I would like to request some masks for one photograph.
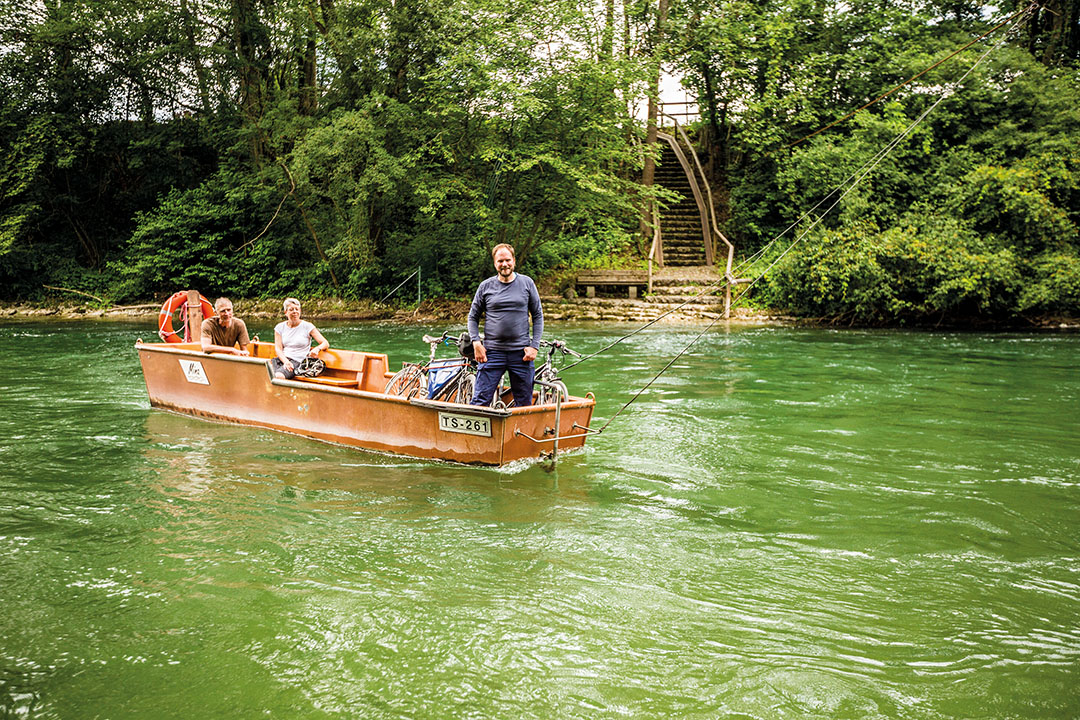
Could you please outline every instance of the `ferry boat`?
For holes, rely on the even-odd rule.
[[[274,344],[255,341],[249,344],[250,357],[203,352],[199,340],[184,342],[162,322],[162,342],[135,342],[152,407],[203,418],[266,428],[349,446],[428,459],[497,466],[519,460],[552,457],[560,452],[584,446],[595,403],[591,393],[583,397],[557,395],[553,404],[497,409],[386,393],[387,384],[393,376],[386,354],[338,349],[325,350],[318,355],[326,367],[317,378],[275,379],[268,363],[274,356]],[[189,303],[188,338],[197,333],[207,304]]]

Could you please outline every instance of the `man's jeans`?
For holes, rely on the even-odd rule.
[[[510,384],[516,407],[526,407],[532,404],[533,383],[535,370],[533,361],[525,362],[523,359],[524,347],[513,351],[487,350],[487,361],[478,365],[475,388],[471,405],[489,405],[505,371],[510,377]]]

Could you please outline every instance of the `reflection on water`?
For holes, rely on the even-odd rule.
[[[369,453],[265,430],[213,423],[149,409],[132,345],[142,326],[0,324],[0,352],[15,357],[31,338],[46,363],[0,369],[0,601],[0,717],[169,717],[266,715],[288,717],[891,717],[1076,717],[1080,639],[1080,543],[1076,538],[1080,382],[1074,369],[1078,340],[1072,336],[977,335],[756,328],[712,331],[584,449],[551,467],[526,464],[500,471]],[[674,327],[645,332],[566,375],[572,392],[596,391],[599,427],[699,331]],[[421,328],[331,325],[325,331],[335,345],[386,350],[394,363],[424,355]],[[601,347],[631,328],[575,325],[550,329],[583,353]]]

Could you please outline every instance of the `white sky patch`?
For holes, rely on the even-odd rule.
[[[681,78],[673,75],[666,71],[662,71],[659,86],[659,98],[664,107],[665,112],[676,117],[681,125],[695,121],[699,118],[700,113],[696,97],[689,93],[681,84]],[[642,95],[633,110],[634,118],[643,122],[647,119],[648,98]]]

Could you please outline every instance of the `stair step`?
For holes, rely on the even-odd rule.
[[[660,222],[663,240],[663,253],[665,264],[677,267],[703,266],[706,257],[702,234],[702,220],[689,179],[671,147],[664,143],[660,161],[656,166],[654,178],[655,182],[668,190],[679,194],[682,198],[663,209],[660,216]]]
[[[657,297],[693,297],[703,293],[702,298],[712,294],[723,293],[723,286],[719,285],[713,288],[706,286],[660,286],[654,283],[652,292],[652,296]]]
[[[686,287],[705,286],[714,283],[721,279],[720,275],[715,273],[711,273],[705,277],[667,277],[659,275],[654,275],[653,282],[654,289],[660,287]]]
[[[721,295],[716,295],[708,293],[699,295],[698,293],[673,295],[653,294],[644,298],[649,302],[660,304],[679,304],[685,302],[689,302],[697,304],[712,305],[720,301],[722,294],[722,289],[718,289],[713,292],[719,292]]]

